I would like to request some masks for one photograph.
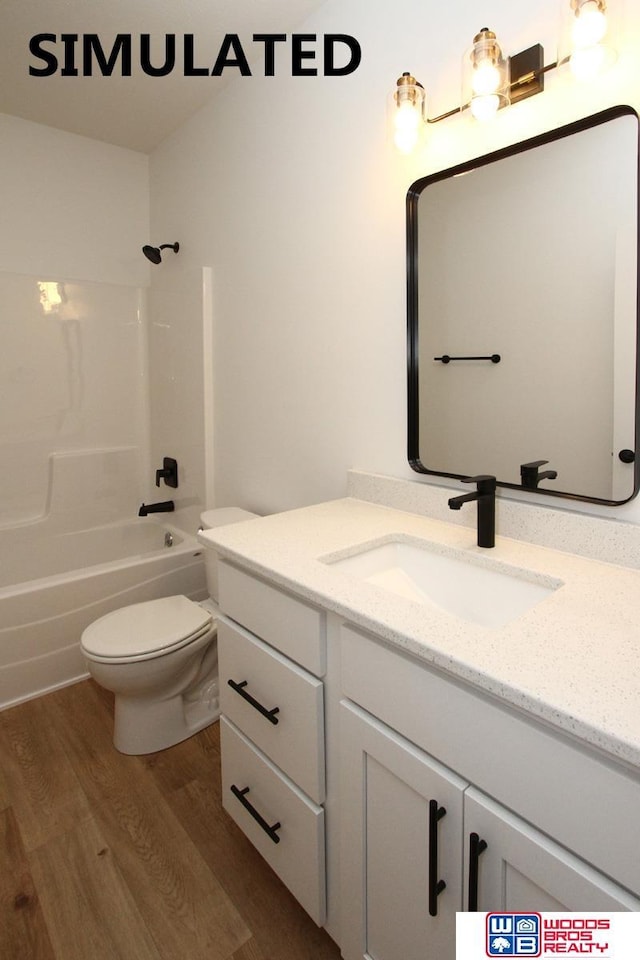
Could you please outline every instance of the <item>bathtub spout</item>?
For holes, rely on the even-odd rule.
[[[175,509],[174,500],[165,501],[149,504],[142,503],[139,509],[138,517],[144,517],[152,513],[156,513],[173,512]]]

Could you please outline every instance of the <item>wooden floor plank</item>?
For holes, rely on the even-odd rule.
[[[233,954],[232,960],[268,960],[262,952],[259,947],[256,940],[253,938]]]
[[[219,737],[216,732],[219,726],[215,724],[200,732],[197,736],[188,739],[167,750],[141,758],[147,769],[151,772],[158,787],[165,796],[195,779],[206,780],[208,773],[213,777],[215,769],[219,764]]]
[[[17,822],[12,809],[8,808],[0,813],[0,956],[5,960],[55,960],[46,924],[23,846]]]
[[[43,697],[0,713],[0,748],[5,786],[19,823],[24,846],[31,851],[51,837],[63,832],[91,814],[86,797],[72,771],[67,770],[66,756],[60,739],[50,724],[47,706]]]
[[[95,685],[87,682],[59,691],[47,698],[49,722],[56,729],[64,747],[67,764],[80,784],[93,810],[108,799],[119,797],[123,791],[123,785],[128,788],[136,785],[143,791],[148,784],[153,790],[153,781],[138,757],[121,755],[114,748],[112,738],[113,723],[104,699]]]
[[[340,960],[340,950],[324,930],[317,927],[261,856],[222,808],[219,798],[209,787],[194,781],[172,795],[168,801],[189,832],[194,843],[244,917],[263,953],[278,960]]]
[[[110,725],[95,723],[89,738],[81,719],[92,703],[94,709],[103,709],[88,686],[73,698],[60,699],[53,707],[55,722],[60,730],[66,729],[66,752],[74,772],[91,802],[93,813],[141,915],[156,939],[160,955],[166,960],[226,960],[251,937],[251,933],[234,905],[165,801],[149,768],[142,758],[121,755],[112,746]]]
[[[251,932],[221,885],[202,859],[199,852],[160,796],[123,796],[100,805],[96,815],[117,860],[126,883],[146,923],[153,931],[161,956],[166,960],[182,960],[186,955],[192,960],[225,960],[250,938]]]
[[[0,960],[212,960],[339,960],[339,950],[323,930],[318,929],[221,807],[218,723],[172,749],[147,757],[125,757],[113,748],[113,696],[90,681],[85,681],[0,714],[0,768],[8,770],[5,796],[0,785],[0,812],[4,798],[4,842],[0,872],[5,878],[0,906]],[[23,849],[22,823],[29,838],[29,849]]]
[[[6,764],[2,763],[0,766],[0,811],[7,809],[11,804],[11,799],[9,793],[9,788],[4,771]],[[0,756],[2,756],[2,749],[0,745]]]
[[[131,957],[137,960],[159,960],[160,955],[127,890],[111,852],[96,824],[89,819],[76,828],[51,840],[30,854],[31,868],[40,893],[44,913],[57,960],[120,960]]]

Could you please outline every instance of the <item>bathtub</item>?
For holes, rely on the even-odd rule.
[[[203,550],[194,537],[154,518],[113,524],[68,533],[45,534],[37,523],[0,530],[0,710],[88,676],[79,643],[83,629],[99,616],[125,605],[174,594],[184,594],[195,600],[206,597]]]

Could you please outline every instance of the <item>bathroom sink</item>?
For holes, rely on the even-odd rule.
[[[337,569],[411,600],[438,607],[465,620],[487,627],[500,627],[534,607],[562,585],[561,581],[508,566],[487,558],[465,556],[459,551],[422,541],[396,541],[366,545],[355,554],[335,559],[328,557],[323,560]]]

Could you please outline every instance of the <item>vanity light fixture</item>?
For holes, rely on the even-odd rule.
[[[415,147],[425,125],[436,123],[468,109],[477,120],[488,121],[503,107],[543,91],[545,73],[569,61],[573,72],[579,79],[588,79],[615,60],[615,53],[608,40],[608,0],[563,0],[565,15],[568,21],[566,44],[568,51],[552,63],[544,65],[544,52],[541,44],[536,44],[514,55],[505,56],[496,34],[485,26],[474,37],[472,45],[463,58],[462,87],[462,102],[460,106],[434,117],[428,117],[426,91],[412,73],[406,72],[398,79],[393,97],[395,105],[393,113],[396,146],[406,154]]]

